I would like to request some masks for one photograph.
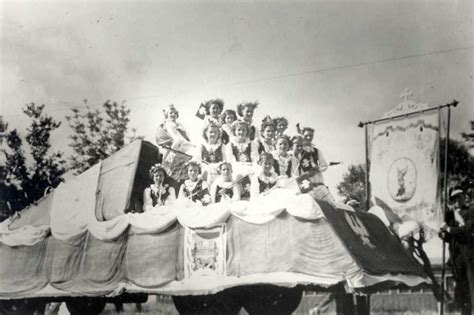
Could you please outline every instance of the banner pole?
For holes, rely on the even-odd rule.
[[[449,148],[450,126],[450,108],[448,105],[447,112],[447,123],[445,143],[444,158],[444,166],[443,189],[443,194],[444,198],[443,203],[443,212],[445,215],[447,211],[448,197],[448,189],[447,185],[448,173],[448,156]],[[442,263],[441,286],[441,292],[440,311],[440,315],[444,315],[444,295],[445,281],[446,261],[445,263],[446,257],[446,243],[443,239],[442,246]]]
[[[368,211],[370,207],[370,192],[369,173],[369,158],[368,139],[368,126],[366,123],[365,128],[365,155],[366,159],[365,164],[365,176],[366,196],[366,210]]]

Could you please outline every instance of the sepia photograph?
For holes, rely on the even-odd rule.
[[[467,0],[203,0],[57,0],[0,0],[0,315],[97,315],[101,314],[214,315],[386,315],[466,315],[474,313],[474,2]]]

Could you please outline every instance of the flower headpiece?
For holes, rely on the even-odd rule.
[[[243,117],[243,109],[246,107],[250,107],[254,109],[255,110],[258,106],[258,101],[254,101],[256,102],[244,102],[237,105],[237,112],[240,117]]]
[[[168,178],[168,173],[167,168],[162,165],[163,164],[157,163],[150,168],[149,172],[149,176],[152,180],[154,176],[154,175],[158,173],[160,171],[162,171],[166,180],[167,176]]]
[[[237,118],[237,115],[235,111],[231,109],[228,109],[224,111],[221,115],[221,123],[224,124],[225,124],[225,120],[228,115],[233,115],[234,119],[234,122]]]
[[[231,131],[234,136],[235,136],[235,131],[239,126],[243,126],[245,127],[247,132],[247,136],[249,136],[250,132],[250,127],[248,123],[242,120],[237,120],[233,122],[231,126]]]
[[[272,161],[274,160],[274,158],[272,154],[267,152],[262,152],[259,157],[258,162],[259,166],[260,165],[265,161],[267,160]]]
[[[207,132],[210,128],[217,128],[218,130],[218,139],[222,138],[221,137],[221,127],[215,119],[210,118],[207,122],[203,129],[202,134],[203,138],[207,141],[208,141]]]
[[[289,124],[288,120],[284,117],[278,117],[274,119],[276,125],[280,124],[280,123],[284,124],[286,128],[287,128]]]
[[[303,127],[302,130],[299,123],[296,124],[296,129],[298,133],[298,134],[303,135],[305,131],[310,131],[314,133],[315,130],[313,128],[309,127]]]
[[[188,170],[189,170],[189,168],[193,166],[193,167],[197,167],[198,169],[198,173],[200,174],[202,173],[202,169],[200,163],[199,163],[196,161],[190,161],[185,164],[185,169]]]
[[[171,104],[167,105],[163,110],[163,113],[166,119],[167,119],[169,114],[171,111],[175,111],[177,113],[177,117],[179,117],[179,113],[175,106],[173,105],[175,104]]]
[[[276,141],[280,140],[281,139],[285,140],[285,142],[286,140],[288,144],[291,148],[292,144],[292,141],[289,136],[288,136],[284,134],[280,135],[276,137]],[[295,136],[294,138],[297,137],[299,136]]]
[[[209,115],[210,115],[210,108],[212,104],[214,104],[218,105],[219,109],[219,113],[221,113],[222,112],[224,107],[224,103],[222,99],[216,98],[217,99],[212,99],[204,103],[204,105],[206,108],[206,114]]]
[[[276,128],[275,120],[273,119],[268,115],[262,120],[260,132],[263,134],[263,130],[264,131],[266,127],[270,126],[274,127],[275,130]]]
[[[232,171],[232,164],[228,162],[224,162],[220,163],[217,169],[217,173],[220,175],[222,173],[221,170],[224,165],[225,165],[229,166],[231,171]]]

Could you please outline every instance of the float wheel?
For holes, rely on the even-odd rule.
[[[67,301],[66,302],[66,306],[69,311],[72,315],[95,315],[101,313],[105,307],[106,302],[104,298],[82,297],[77,298],[73,298]]]
[[[242,298],[242,304],[246,311],[251,315],[292,314],[298,306],[302,297],[302,289],[298,287],[292,288],[281,287],[273,285],[257,285],[255,286],[250,286],[246,288]]]

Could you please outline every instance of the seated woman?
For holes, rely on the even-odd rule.
[[[204,163],[203,170],[203,179],[207,181],[210,186],[217,176],[217,169],[220,163],[227,161],[226,154],[226,146],[222,143],[221,139],[221,135],[222,129],[215,123],[211,121],[204,127],[202,135],[204,141],[202,142],[198,151],[194,158],[197,162]]]
[[[231,200],[235,201],[240,200],[241,190],[239,184],[234,182],[232,172],[232,164],[225,162],[219,165],[218,170],[220,176],[215,180],[211,187],[211,194],[212,202],[215,203],[222,201]]]
[[[150,168],[149,175],[153,182],[151,185],[144,190],[143,199],[143,210],[148,211],[152,209],[157,206],[162,206],[170,203],[176,199],[176,194],[174,188],[170,185],[170,181],[167,173],[164,167],[159,164],[156,164]]]
[[[274,143],[275,133],[276,127],[274,121],[270,116],[266,116],[262,121],[262,123],[260,131],[260,136],[257,141],[258,141],[258,154],[261,154],[263,152],[271,152],[275,150],[275,141]]]
[[[290,154],[299,161],[301,160],[301,158],[303,150],[303,137],[300,135],[296,135],[291,138],[292,150],[291,148]]]
[[[252,178],[250,190],[251,198],[254,198],[260,194],[268,191],[277,185],[278,177],[273,168],[274,164],[274,159],[271,153],[263,152],[259,158],[258,165],[260,166],[259,170],[256,175]]]
[[[157,128],[156,137],[156,141],[158,145],[165,145],[165,146],[161,160],[163,165],[171,171],[169,175],[179,181],[186,179],[186,174],[182,172],[183,166],[189,159],[189,153],[196,147],[189,141],[189,137],[182,124],[177,121],[179,114],[177,110],[173,104],[169,104],[163,111],[165,119],[163,123]],[[167,147],[171,148],[172,150],[165,149]]]
[[[232,125],[231,131],[233,135],[230,142],[227,144],[226,153],[227,161],[232,163],[237,176],[244,176],[252,173],[253,167],[253,163],[256,163],[258,159],[258,149],[257,144],[249,139],[248,135],[250,130],[248,124],[242,121],[235,121]]]
[[[248,136],[250,140],[254,140],[256,136],[256,128],[253,124],[252,125],[253,121],[254,112],[258,105],[258,102],[245,102],[238,105],[237,106],[237,112],[241,119],[246,122],[249,126],[249,132]]]
[[[157,143],[162,143],[167,141],[172,142],[179,140],[183,140],[189,142],[189,138],[188,134],[184,128],[182,124],[177,121],[179,117],[179,113],[174,105],[170,104],[163,110],[164,118],[165,118],[162,124],[158,128],[156,136]]]
[[[199,176],[201,173],[201,168],[198,162],[191,161],[187,165],[187,171],[188,177],[181,186],[178,195],[178,199],[189,199],[198,204],[205,206],[209,204],[211,200],[207,183],[199,178]]]
[[[306,127],[301,130],[298,123],[297,127],[298,131],[302,136],[303,140],[303,147],[300,158],[299,163],[298,169],[299,175],[305,174],[312,173],[311,182],[315,184],[324,184],[324,179],[322,173],[327,170],[328,164],[321,151],[321,150],[315,147],[312,142],[314,137],[314,128]]]
[[[280,136],[284,134],[288,127],[288,120],[284,117],[277,117],[276,119],[275,117],[276,132],[276,136]]]
[[[222,99],[213,99],[208,101],[207,101],[204,105],[206,109],[206,116],[204,120],[206,121],[211,120],[219,124],[220,122],[220,116],[222,112],[224,107],[224,103]]]
[[[276,173],[280,176],[287,177],[287,178],[292,177],[296,174],[297,169],[298,165],[298,160],[293,156],[289,152],[290,145],[290,141],[289,137],[285,135],[277,136],[276,143],[276,150],[272,152],[272,154],[275,160],[274,167]]]
[[[237,116],[234,110],[228,109],[223,112],[220,119],[221,123],[222,130],[222,134],[221,138],[223,144],[227,144],[230,140],[231,134],[232,136],[231,130],[231,126],[233,122],[237,120]]]

